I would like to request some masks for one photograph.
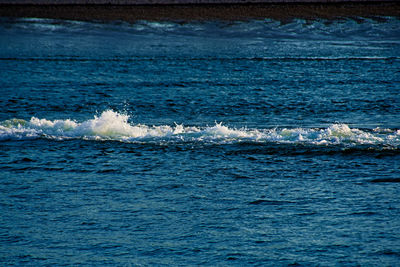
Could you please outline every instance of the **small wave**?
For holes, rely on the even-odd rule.
[[[376,178],[378,179],[374,179],[369,182],[373,183],[400,183],[400,178]]]
[[[41,139],[63,140],[74,139],[106,141],[108,140],[133,143],[180,143],[193,142],[226,144],[239,143],[243,142],[248,143],[300,144],[323,146],[334,146],[341,145],[346,147],[363,146],[379,147],[387,149],[400,149],[400,129],[365,129],[351,128],[345,124],[333,124],[325,128],[281,128],[263,129],[231,128],[220,123],[216,123],[212,126],[197,127],[180,125],[181,124],[169,125],[150,126],[143,124],[133,124],[129,122],[129,115],[120,113],[110,110],[105,110],[101,115],[82,122],[78,122],[74,120],[50,120],[33,117],[28,121],[20,119],[13,119],[0,122],[0,140],[18,140]]]
[[[344,40],[371,38],[375,40],[383,39],[387,40],[398,41],[399,31],[399,19],[395,17],[379,17],[379,19],[364,18],[352,19],[353,18],[331,20],[321,19],[312,21],[301,19],[295,19],[287,23],[282,23],[272,19],[227,22],[221,21],[193,22],[182,23],[181,21],[165,21],[161,22],[147,21],[138,21],[132,24],[119,21],[105,23],[95,22],[86,22],[66,20],[31,18],[0,18],[0,29],[11,31],[20,31],[39,34],[50,34],[54,33],[67,34],[100,35],[113,35],[118,34],[137,35],[149,34],[156,35],[170,35],[222,38],[244,38],[290,39],[297,40],[300,38],[328,40],[335,39],[346,39]]]
[[[279,62],[288,61],[286,62],[317,61],[375,61],[400,60],[400,57],[393,56],[387,57],[368,56],[360,57],[349,56],[331,57],[306,57],[302,56],[292,57],[233,57],[235,56],[227,57],[220,56],[222,57],[191,57],[187,60],[196,61],[205,61],[209,62],[216,61],[228,61],[232,62],[243,61],[256,61]],[[0,61],[29,61],[38,62],[42,61],[51,62],[57,62],[61,61],[66,62],[126,62],[126,63],[142,61],[143,62],[150,61],[154,61],[155,59],[151,57],[131,57],[127,58],[115,57],[105,58],[75,57],[0,57]],[[176,58],[170,57],[158,57],[157,60],[162,60],[167,61],[176,60]],[[180,59],[185,58],[180,55]]]

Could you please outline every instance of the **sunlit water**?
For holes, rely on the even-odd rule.
[[[0,24],[0,261],[3,265],[131,265],[280,266],[293,265],[397,266],[400,259],[400,19],[388,17],[373,18],[280,22],[270,20],[243,22],[177,22],[97,23],[36,19],[1,19]]]

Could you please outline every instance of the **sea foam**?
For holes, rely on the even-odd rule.
[[[333,124],[325,128],[281,128],[263,129],[231,128],[220,123],[216,123],[212,126],[197,127],[180,125],[181,124],[169,125],[150,126],[143,124],[133,124],[129,122],[129,115],[119,113],[111,110],[107,110],[92,119],[81,122],[69,119],[65,120],[50,120],[33,117],[28,121],[20,119],[7,120],[0,123],[0,140],[17,140],[36,139],[40,138],[61,140],[72,139],[97,140],[111,140],[123,142],[194,142],[217,143],[232,143],[245,142],[303,144],[320,145],[344,145],[348,146],[361,145],[388,146],[398,149],[400,145],[400,130],[376,128],[372,130],[352,128],[345,124]]]

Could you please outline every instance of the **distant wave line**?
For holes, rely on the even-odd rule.
[[[183,57],[179,60],[194,61],[261,61],[378,61],[395,60],[399,60],[400,57],[396,57],[390,56],[392,57],[243,57],[231,58],[233,57],[225,58],[221,57],[207,58],[197,58]],[[68,57],[54,57],[56,58],[48,57],[0,57],[0,61],[41,61],[56,62],[60,61],[81,62],[137,62],[161,60],[169,61],[172,59],[178,59],[171,57],[158,57],[144,58],[140,57],[128,58],[112,58],[104,59],[90,58]]]

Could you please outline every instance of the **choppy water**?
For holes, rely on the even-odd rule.
[[[363,265],[396,266],[400,261],[400,19],[383,17],[373,19],[357,18],[353,19],[280,22],[270,20],[243,22],[180,22],[94,23],[38,19],[1,19],[0,26],[0,262],[4,265],[203,265],[210,266]]]

